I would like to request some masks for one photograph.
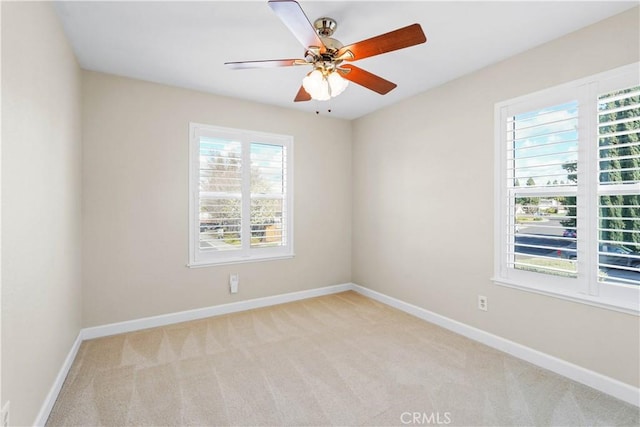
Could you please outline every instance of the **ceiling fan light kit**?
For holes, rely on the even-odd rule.
[[[345,90],[350,81],[383,95],[397,87],[394,83],[352,65],[341,65],[345,61],[354,61],[427,42],[426,37],[418,23],[346,46],[331,37],[337,28],[336,20],[326,17],[321,17],[311,24],[301,7],[295,0],[269,0],[268,4],[276,14],[305,48],[304,59],[290,59],[226,62],[226,66],[233,69],[264,68],[305,65],[312,65],[314,69],[303,78],[302,85],[293,102],[314,100],[325,101],[337,96]]]
[[[320,68],[316,68],[304,77],[302,84],[304,89],[311,97],[313,99],[321,101],[329,100],[330,98],[335,97],[342,93],[348,85],[348,81],[338,74],[336,70],[328,71]]]

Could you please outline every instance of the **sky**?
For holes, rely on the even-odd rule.
[[[533,178],[537,186],[545,186],[549,182],[568,182],[567,171],[561,167],[564,163],[577,162],[578,142],[578,105],[577,100],[567,103],[516,115],[512,120],[508,121],[509,140],[513,140],[515,175],[519,182],[520,186],[525,186],[529,178]]]
[[[262,185],[260,188],[264,191],[264,185],[268,185],[270,193],[282,194],[284,191],[283,187],[284,181],[283,165],[285,152],[285,148],[280,145],[252,142],[250,145],[251,154],[250,152],[251,163],[253,170],[252,176],[259,176]],[[223,139],[207,137],[202,136],[200,139],[200,158],[201,168],[206,166],[212,155],[241,158],[241,151],[242,143],[238,141],[231,141]]]

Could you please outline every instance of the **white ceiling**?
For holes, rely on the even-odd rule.
[[[382,96],[352,83],[343,94],[329,102],[293,102],[303,77],[311,68],[304,66],[268,69],[229,70],[222,64],[227,61],[302,58],[305,50],[270,8],[265,0],[258,1],[160,2],[112,2],[80,1],[56,2],[56,9],[82,68],[300,110],[353,119],[404,99],[638,5],[639,1],[532,1],[528,2],[442,1],[299,1],[310,22],[322,16],[333,17],[339,23],[334,37],[346,45],[417,22],[421,25],[428,39],[427,43],[359,61],[354,64],[399,85],[387,95]]]

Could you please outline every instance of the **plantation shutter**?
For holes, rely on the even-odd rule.
[[[238,141],[200,136],[199,183],[199,217],[200,223],[199,244],[200,250],[229,251],[240,250],[242,237],[242,144]]]
[[[288,136],[190,123],[189,204],[189,266],[191,267],[293,257],[293,138]]]
[[[637,274],[640,270],[640,85],[603,94],[598,97],[598,231],[598,264],[600,272],[599,279],[607,282],[640,285]]]
[[[251,198],[250,217],[252,234],[251,241],[251,248],[259,248],[285,245],[287,237],[286,232],[286,202],[285,195],[287,171],[286,166],[286,148],[281,145],[277,145],[257,143],[251,143]]]
[[[578,167],[578,101],[572,101],[508,116],[506,121],[507,191],[507,207],[506,211],[508,228],[507,266],[511,268],[566,277],[577,277],[577,255],[576,239],[578,216],[576,212],[577,183],[579,174]]]

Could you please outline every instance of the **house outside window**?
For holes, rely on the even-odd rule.
[[[198,266],[287,258],[293,256],[292,162],[293,138],[289,136],[218,127],[202,124],[190,123],[190,176],[189,183],[190,205],[190,229],[189,266]]]
[[[636,314],[640,311],[640,74],[638,63],[504,102],[496,104],[496,189],[495,266],[494,279],[496,283]]]

